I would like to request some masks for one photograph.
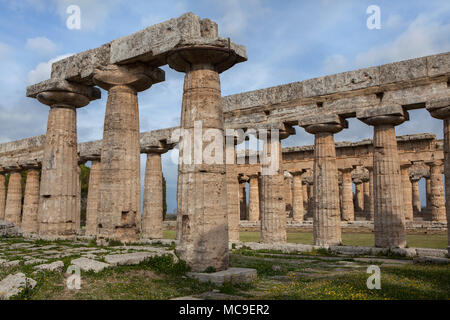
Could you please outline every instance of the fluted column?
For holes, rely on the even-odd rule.
[[[88,105],[90,101],[100,98],[100,90],[93,87],[80,85],[62,80],[56,80],[52,79],[27,88],[27,96],[36,98],[42,103],[50,106],[42,163],[38,217],[39,223],[39,237],[51,239],[60,238],[75,238],[77,229],[77,217],[79,204],[77,204],[79,189],[79,180],[77,148],[77,126],[76,109]]]
[[[259,221],[260,214],[259,199],[259,188],[258,177],[259,176],[255,175],[249,177],[249,205],[248,212],[249,210],[248,219],[250,221]]]
[[[206,152],[210,149],[207,143],[198,148],[197,142],[181,144],[180,156],[183,160],[188,152],[194,155],[194,164],[182,162],[178,165],[179,185],[178,202],[180,206],[179,211],[182,223],[180,241],[177,251],[182,259],[186,261],[193,271],[204,271],[207,267],[212,267],[219,271],[228,268],[228,244],[229,246],[227,207],[226,169],[223,154],[225,150],[221,90],[219,73],[223,72],[239,61],[233,49],[226,49],[213,46],[202,46],[193,45],[184,47],[182,46],[169,53],[167,60],[169,66],[177,71],[185,73],[181,118],[181,127],[184,132],[182,139],[187,139],[187,136],[194,137],[195,132],[214,134],[215,156],[222,154],[222,158],[212,162],[195,160],[199,150],[202,157],[207,156]],[[210,25],[208,36],[217,33],[217,25]]]
[[[341,217],[343,221],[354,221],[354,209],[353,196],[352,179],[351,174],[352,168],[344,168],[339,170],[342,172],[342,194],[341,213]]]
[[[263,155],[261,177],[261,243],[282,243],[286,242],[286,224],[285,201],[285,185],[283,172],[281,167],[282,163],[282,149],[280,140],[289,136],[292,132],[292,127],[284,127],[280,130],[276,129],[268,131],[268,135],[264,136]]]
[[[228,233],[230,243],[240,241],[239,231],[240,213],[239,182],[237,170],[236,165],[236,152],[235,147],[237,140],[233,131],[231,135],[227,134],[226,141],[226,176],[227,198]]]
[[[27,174],[25,188],[23,210],[22,220],[22,224],[21,228],[25,235],[26,234],[37,233],[39,229],[38,222],[39,196],[39,169],[28,169]]]
[[[285,212],[287,212],[287,217],[291,217],[292,207],[292,176],[288,171],[284,171],[284,183],[285,189],[284,193],[285,201]]]
[[[360,213],[364,211],[364,198],[363,181],[359,179],[354,179],[353,181],[355,185],[355,211]]]
[[[427,102],[426,107],[433,117],[439,119],[443,120],[444,146],[444,164],[445,186],[445,203],[447,224],[448,238],[448,253],[450,256],[450,97],[443,98],[434,100]],[[432,189],[431,182],[430,183],[430,189]]]
[[[99,197],[100,170],[100,160],[91,160],[91,166],[89,178],[88,195],[87,199],[86,212],[86,236],[96,236],[97,234],[98,221],[97,219],[98,215]]]
[[[239,193],[240,213],[240,220],[247,220],[247,211],[248,213],[247,205],[246,186],[247,185],[248,177],[242,175],[239,179]]]
[[[426,208],[427,210],[431,210],[431,181],[430,177],[426,177]]]
[[[401,181],[400,167],[395,130],[395,126],[401,124],[408,118],[408,114],[404,111],[400,105],[391,105],[393,106],[374,107],[357,113],[357,117],[364,122],[374,127],[373,152],[374,184],[375,207],[374,218],[375,247],[406,247],[406,233]]]
[[[6,197],[6,193],[5,176],[4,172],[0,172],[0,220],[4,220],[5,218],[5,211]]]
[[[418,181],[421,179],[417,177],[412,177],[411,180],[411,192],[412,204],[413,212],[420,213],[421,211],[421,203],[419,190],[419,186]],[[431,197],[430,200],[431,202]]]
[[[21,225],[22,196],[21,175],[20,171],[12,171],[9,178],[7,195],[5,211],[5,221],[12,223],[15,227],[20,227]]]
[[[431,161],[426,163],[430,166],[430,176],[431,192],[430,196],[431,210],[431,220],[433,221],[446,222],[445,209],[445,204],[444,191],[442,177],[442,169],[443,161],[439,160]]]
[[[74,219],[74,223],[75,233],[77,234],[79,231],[81,227],[81,200],[82,202],[81,195],[81,168],[79,164],[77,167],[77,180],[76,178],[77,183],[76,190],[77,188],[76,201],[77,207],[75,213]]]
[[[100,197],[98,216],[98,238],[100,244],[108,239],[112,239],[124,242],[133,242],[139,240],[141,226],[140,177],[140,143],[138,98],[137,93],[150,88],[153,84],[164,80],[164,71],[139,63],[128,65],[111,65],[94,70],[94,83],[108,91],[108,97],[106,105],[102,145],[100,183],[99,187]]]
[[[313,231],[315,245],[319,245],[323,246],[330,245],[339,245],[341,242],[340,210],[338,178],[338,172],[336,162],[336,155],[334,138],[334,134],[348,126],[347,121],[342,119],[337,115],[317,117],[300,120],[299,125],[305,128],[307,132],[315,135],[314,154],[314,192]]]
[[[369,202],[368,215],[367,219],[370,221],[373,221],[374,219],[374,207],[375,203],[374,188],[374,178],[373,167],[366,167],[369,173]]]
[[[308,197],[308,183],[302,180],[302,184],[303,196],[303,201],[304,215],[305,217],[308,213],[309,198]]]
[[[365,214],[369,214],[370,200],[370,184],[369,179],[365,179],[364,181],[363,179],[363,185],[364,203],[363,201],[364,212]]]
[[[412,191],[412,186],[409,173],[409,169],[412,165],[409,163],[405,163],[400,166],[401,171],[402,185],[403,205],[405,220],[408,221],[412,221],[413,219],[413,203],[412,194],[411,189]]]
[[[293,173],[293,189],[292,194],[293,200],[292,198],[293,210],[293,221],[298,222],[300,222],[304,220],[305,210],[304,205],[304,201],[303,197],[304,195],[304,191],[302,183],[302,177],[303,171],[298,171]]]

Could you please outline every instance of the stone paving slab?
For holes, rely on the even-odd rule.
[[[13,296],[18,294],[27,286],[33,289],[37,284],[35,280],[28,278],[22,273],[18,273],[14,275],[9,275],[0,282],[0,299],[8,299]]]
[[[24,265],[29,265],[33,264],[44,263],[48,261],[45,259],[32,259],[27,261],[26,262],[25,260]]]
[[[147,258],[156,256],[157,254],[156,253],[148,252],[137,252],[135,253],[116,254],[114,255],[107,255],[104,257],[105,261],[111,265],[115,266],[120,265],[135,265],[140,263],[147,259]]]
[[[64,268],[64,263],[61,261],[57,261],[49,264],[43,264],[35,266],[34,269],[37,271],[45,271],[58,272],[62,272]]]
[[[252,281],[257,278],[257,273],[256,269],[244,268],[229,268],[229,269],[222,271],[211,273],[198,273],[190,272],[187,274],[188,276],[196,279],[201,282],[211,282],[218,285],[221,285],[226,282],[230,282],[234,284],[244,283],[248,283]]]
[[[91,259],[85,258],[79,258],[71,261],[71,264],[77,266],[83,271],[90,271],[99,272],[110,266],[110,264],[109,264]]]

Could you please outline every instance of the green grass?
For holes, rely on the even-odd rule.
[[[445,249],[447,246],[447,234],[431,234],[429,235],[407,235],[408,247],[435,248]],[[374,237],[373,233],[342,233],[343,245],[358,246],[374,246]],[[293,233],[287,232],[287,241],[291,243],[313,244],[313,237],[312,232],[297,232]],[[258,242],[260,238],[259,232],[240,232],[240,240],[243,242]],[[175,239],[176,231],[172,230],[166,230],[164,233],[164,238],[171,239]]]

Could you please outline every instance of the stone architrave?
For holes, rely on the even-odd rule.
[[[204,22],[202,30],[202,36],[211,39],[206,46],[201,39],[180,46],[169,53],[167,59],[169,66],[177,71],[185,73],[184,87],[182,103],[180,154],[181,161],[178,167],[178,189],[177,202],[181,223],[180,242],[177,249],[180,258],[186,261],[193,271],[203,271],[209,267],[213,268],[218,271],[228,269],[228,231],[226,173],[225,161],[224,130],[220,78],[219,74],[239,62],[245,61],[246,57],[239,56],[230,46],[226,48],[218,46],[212,40],[217,38],[217,25],[209,20]],[[204,134],[211,135],[210,143],[203,142]],[[210,162],[212,155],[210,147],[214,150],[215,158]],[[187,161],[188,154],[193,155],[193,161]]]
[[[358,112],[356,117],[365,123],[374,127],[373,151],[374,193],[375,200],[374,213],[374,221],[375,247],[398,247],[402,248],[406,246],[406,228],[403,205],[402,189],[399,157],[397,147],[397,141],[395,133],[395,126],[400,124],[408,119],[408,113],[399,105],[375,107]]]
[[[95,84],[108,91],[108,97],[106,107],[101,155],[99,192],[100,198],[98,213],[98,242],[102,243],[110,239],[117,240],[125,243],[138,241],[140,237],[141,224],[140,163],[140,143],[138,93],[165,79],[164,71],[141,63],[136,63],[128,65],[111,65],[96,69],[93,78]]]
[[[51,107],[48,118],[42,165],[38,216],[40,237],[52,239],[59,238],[75,238],[77,233],[79,203],[77,203],[80,184],[77,150],[77,126],[76,109],[88,105],[90,101],[100,98],[100,90],[91,86],[86,86],[62,80],[51,79],[27,88],[27,96],[38,99],[42,103]]]
[[[34,234],[38,233],[38,227],[39,229],[38,220],[39,198],[39,177],[40,171],[36,168],[34,169],[29,169],[27,172],[24,197],[23,210],[22,222],[21,229],[24,234]]]
[[[348,127],[347,121],[342,119],[336,115],[320,116],[303,119],[298,123],[309,133],[315,135],[314,154],[314,196],[313,227],[314,244],[320,246],[337,245],[341,244],[341,227],[338,178],[338,171],[336,161],[336,153],[334,139],[334,134],[341,131],[344,128]]]

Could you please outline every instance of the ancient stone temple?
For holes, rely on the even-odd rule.
[[[36,235],[44,239],[72,239],[78,236],[96,237],[99,243],[116,240],[126,243],[163,238],[163,168],[161,156],[177,146],[179,150],[177,197],[177,252],[196,271],[227,269],[229,242],[239,242],[239,223],[255,224],[261,230],[261,242],[265,244],[284,243],[288,225],[312,225],[315,245],[325,247],[341,245],[341,228],[363,220],[374,229],[376,247],[401,248],[406,246],[406,228],[418,220],[444,226],[450,222],[450,114],[448,80],[450,73],[450,53],[444,53],[222,97],[220,74],[247,59],[245,48],[219,36],[216,22],[188,13],[53,63],[51,78],[27,88],[27,96],[49,106],[47,132],[41,136],[0,144],[0,218],[12,223],[27,235]],[[183,97],[180,103],[181,122],[179,127],[140,132],[138,92],[158,89],[158,83],[165,81],[164,64],[184,75]],[[101,97],[99,87],[106,90],[103,140],[77,143],[76,110]],[[443,141],[428,133],[396,136],[396,127],[410,119],[408,111],[425,107],[432,117],[443,120]],[[373,135],[373,139],[351,142],[335,142],[335,134],[346,129],[350,118],[359,119]],[[91,162],[85,226],[80,230],[80,164]],[[295,126],[314,136],[314,145],[283,148],[283,139],[295,134]],[[236,150],[250,135],[263,142],[252,160],[249,149],[241,157]],[[141,201],[140,154],[146,154],[147,159]],[[427,185],[426,202],[420,202],[419,182]]]

